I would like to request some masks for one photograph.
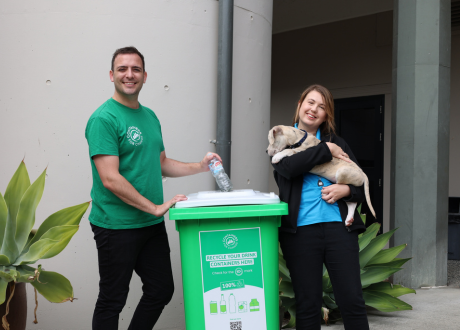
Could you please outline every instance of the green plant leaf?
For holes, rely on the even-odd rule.
[[[37,231],[36,229],[32,229],[30,233],[29,234],[26,245],[28,251],[28,247],[31,245],[29,244],[34,237]],[[21,253],[21,254],[27,252],[25,247],[24,249]]]
[[[5,302],[6,296],[6,292],[8,284],[9,283],[2,278],[0,278],[0,304],[3,304]]]
[[[294,298],[295,295],[293,289],[292,282],[282,281],[279,286],[280,296],[286,296],[284,297]]]
[[[326,293],[323,293],[323,301],[326,305],[327,308],[333,310],[338,308],[338,306],[334,300]]]
[[[366,248],[371,241],[375,238],[380,228],[380,224],[374,222],[371,226],[370,225],[358,240],[359,248],[360,253],[364,248]]]
[[[404,287],[401,285],[392,285],[391,283],[387,282],[381,282],[379,283],[375,283],[364,289],[366,291],[376,291],[385,293],[390,295],[394,297],[399,297],[399,296],[411,293],[416,293],[416,291],[412,289]]]
[[[363,288],[365,288],[372,284],[383,281],[396,272],[400,270],[401,270],[401,268],[379,267],[370,267],[366,269],[366,272],[361,275],[361,283]]]
[[[288,311],[290,315],[290,319],[287,325],[286,325],[282,328],[291,328],[295,327],[296,323],[296,306],[297,305],[293,304],[286,310]]]
[[[30,186],[30,181],[26,167],[24,162],[22,161],[10,181],[6,190],[4,197],[8,210],[8,214],[2,247],[0,251],[0,254],[6,255],[10,260],[15,260],[19,254],[15,239],[16,232],[17,216],[21,199],[22,199],[24,194]]]
[[[365,300],[366,305],[373,307],[380,311],[385,312],[389,312],[407,310],[412,310],[412,306],[404,302],[397,298],[393,297],[388,294],[382,292],[372,291],[371,292],[367,291],[363,291],[363,297]]]
[[[286,310],[293,305],[295,305],[295,298],[291,298],[282,296],[280,297],[282,304],[282,306],[284,306]]]
[[[279,256],[279,271],[283,278],[283,280],[287,280],[291,281],[290,273],[286,265],[285,259],[281,257],[283,256]]]
[[[10,281],[14,281],[16,280],[18,276],[18,271],[17,273],[16,267],[12,266],[0,266],[0,278],[1,278],[9,282]]]
[[[52,228],[57,226],[70,225],[79,225],[81,219],[85,213],[90,203],[86,202],[84,203],[63,209],[58,211],[51,215],[41,224],[32,240],[27,244],[26,249],[31,245],[37,241],[47,232]]]
[[[31,267],[26,265],[20,265],[22,266],[17,266],[16,269],[18,271],[19,275],[16,281],[21,282],[30,283],[35,280],[35,272],[36,268]],[[39,265],[37,269],[41,271],[41,265]]]
[[[54,240],[59,242],[54,245],[46,254],[41,257],[41,259],[47,259],[55,256],[61,252],[68,244],[74,234],[78,231],[79,227],[78,225],[67,225],[65,226],[57,226],[52,228],[46,232],[38,242],[44,239],[49,239]]]
[[[362,203],[360,204],[359,205],[357,208],[358,213],[361,215],[361,213]]]
[[[16,232],[15,239],[17,246],[18,251],[22,251],[27,241],[29,234],[33,227],[35,220],[35,215],[36,209],[42,197],[45,183],[46,168],[42,173],[32,185],[28,188],[23,197],[20,204],[17,216],[16,227],[17,228]]]
[[[2,194],[0,192],[0,248],[1,246],[4,238],[5,232],[8,216],[8,210],[6,202],[4,199]]]
[[[366,214],[360,214],[360,216],[365,226],[366,223],[367,217],[367,215]]]
[[[328,271],[326,271],[322,278],[322,283],[323,291],[326,292],[333,292],[332,284],[329,276],[327,272]]]
[[[373,258],[371,258],[367,264],[367,266],[375,264],[382,264],[391,262],[407,245],[408,244],[402,244],[398,246],[397,246],[387,249],[379,251]]]
[[[398,258],[396,258],[391,261],[387,263],[382,264],[378,264],[368,265],[364,268],[366,269],[370,267],[378,266],[379,267],[383,267],[400,268],[408,261],[412,259],[413,258],[406,258],[402,259]]]
[[[6,266],[11,265],[11,263],[9,259],[6,255],[0,255],[0,265],[2,265]]]
[[[31,283],[37,290],[41,294],[49,301],[55,303],[60,303],[73,300],[73,290],[72,286],[70,282],[67,278],[60,274],[55,272],[45,271],[41,270],[39,277],[39,282],[35,281]]]
[[[33,264],[44,256],[55,244],[59,243],[59,241],[44,238],[33,244],[30,248],[28,252],[20,256],[13,264],[15,266],[27,264]]]
[[[375,238],[361,251],[359,253],[360,268],[364,268],[366,266],[370,259],[372,259],[386,244],[390,238],[397,229],[397,228],[394,229],[388,232],[378,236]],[[361,239],[365,237],[367,236],[363,236]]]

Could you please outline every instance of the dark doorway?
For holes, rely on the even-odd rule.
[[[373,96],[359,97],[335,100],[335,117],[338,134],[347,142],[369,180],[369,189],[371,201],[377,217],[377,221],[372,215],[368,207],[367,203],[363,202],[361,212],[367,215],[366,227],[375,222],[382,224],[383,218],[383,156],[384,152],[383,145],[384,119],[384,95]],[[381,226],[379,234],[383,231]]]

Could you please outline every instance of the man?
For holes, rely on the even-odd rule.
[[[170,302],[174,289],[170,258],[170,250],[163,215],[178,201],[186,200],[185,195],[177,195],[167,202],[163,202],[162,176],[177,177],[208,171],[208,164],[214,156],[220,159],[217,154],[208,153],[200,163],[183,163],[166,157],[162,137],[160,123],[153,111],[139,104],[138,95],[147,78],[143,56],[135,47],[126,47],[117,50],[113,55],[110,77],[115,87],[114,95],[93,113],[88,122],[85,134],[88,142],[93,180],[91,195],[93,202],[89,218],[98,250],[99,271],[100,275],[99,294],[93,317],[93,330],[118,329],[119,314],[125,305],[133,270],[140,276],[143,284],[143,295],[136,309],[128,329],[135,330],[152,329],[166,304]]]

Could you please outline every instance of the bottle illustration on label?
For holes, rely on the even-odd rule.
[[[238,302],[238,311],[239,313],[243,313],[247,312],[247,302],[245,301],[240,301],[242,302]]]
[[[221,294],[220,308],[220,312],[221,314],[225,314],[227,313],[227,309],[226,302],[224,299],[224,294]]]
[[[236,299],[232,292],[229,297],[229,312],[232,313],[236,313]]]
[[[214,315],[217,314],[218,314],[217,301],[211,301],[210,304],[210,313]]]
[[[250,312],[256,312],[260,310],[259,305],[259,301],[258,303],[257,299],[251,299],[250,306]]]

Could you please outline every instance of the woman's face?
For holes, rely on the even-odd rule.
[[[326,106],[324,100],[322,96],[319,92],[315,91],[311,91],[306,97],[300,107],[299,112],[299,128],[305,130],[310,133],[315,133],[321,124],[326,121],[327,114],[326,113]]]

